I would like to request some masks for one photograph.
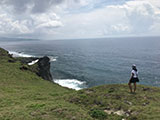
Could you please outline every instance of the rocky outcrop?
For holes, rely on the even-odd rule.
[[[17,61],[20,61],[22,64],[20,68],[22,70],[27,70],[31,71],[35,73],[39,76],[46,80],[52,81],[52,76],[50,72],[50,61],[49,57],[45,56],[41,58],[33,57],[28,58],[20,57],[12,57],[12,55],[10,55],[8,51],[7,51],[2,48],[0,48],[0,55],[1,59],[6,59],[9,63],[13,63]],[[38,62],[32,65],[29,65],[27,64],[31,62],[36,60],[39,59]]]
[[[27,64],[35,60],[40,59],[36,57],[17,57],[16,59],[20,61],[22,62],[20,63]]]
[[[24,70],[29,70],[35,73],[39,76],[46,80],[52,81],[52,76],[50,72],[50,61],[49,57],[45,56],[41,58],[32,57],[28,58],[23,58],[19,57],[21,58],[15,58],[20,61],[22,61],[20,62],[24,65],[19,69]],[[37,60],[39,61],[37,62],[36,63],[32,65],[28,65],[28,63],[32,63],[30,62],[34,61]]]
[[[50,61],[49,57],[45,56],[42,58],[40,58],[38,62],[37,61],[38,67],[37,75],[38,75],[44,79],[47,80],[52,81],[52,76],[50,72]]]
[[[31,71],[35,73],[39,76],[46,80],[52,81],[52,76],[50,72],[50,61],[49,57],[45,56],[41,58],[32,57],[28,58],[15,58],[20,61],[21,61],[22,65],[23,66],[19,68],[22,70],[27,70]],[[36,61],[34,60],[38,60],[38,63],[37,61],[34,65],[34,63],[31,65],[28,64],[32,62],[32,61]]]
[[[12,58],[12,57],[9,53],[9,52],[2,48],[0,48],[0,56],[1,58],[5,57]]]

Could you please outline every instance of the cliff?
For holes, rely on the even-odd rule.
[[[52,81],[52,76],[50,72],[50,61],[49,57],[45,56],[44,57],[39,59],[37,63],[38,65],[38,70],[37,75],[41,76],[43,79]]]
[[[17,58],[13,58],[13,59],[21,62],[22,64],[23,65],[19,68],[22,70],[29,70],[35,73],[39,76],[46,80],[52,81],[53,80],[52,76],[50,72],[50,61],[49,57],[45,56],[41,58],[34,57],[24,58],[21,57]],[[36,60],[39,62],[36,62],[36,63],[32,65],[28,65],[28,63],[32,63],[30,62],[34,61]],[[12,61],[11,59],[10,61]]]
[[[159,111],[160,113],[160,88],[141,85],[138,85],[136,94],[130,94],[127,84],[108,85],[104,85],[77,91],[62,87],[52,82],[43,79],[39,76],[37,74],[39,66],[47,66],[49,61],[47,57],[42,58],[39,63],[29,66],[25,63],[22,63],[19,59],[11,57],[6,50],[0,48],[0,120],[34,120],[84,120],[159,120],[160,116]],[[43,70],[49,69],[48,66]]]

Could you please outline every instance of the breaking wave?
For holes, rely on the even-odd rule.
[[[36,56],[28,54],[26,54],[22,52],[9,51],[9,55],[10,54],[14,57],[44,57],[42,56]],[[47,56],[49,57],[51,62],[53,62],[57,61],[57,58],[59,57],[55,56],[56,57],[52,56]],[[33,61],[30,63],[28,64],[34,64],[39,61],[36,60],[34,61]]]
[[[56,79],[52,81],[54,81],[54,82],[64,87],[67,87],[72,89],[79,90],[86,88],[88,88],[86,86],[86,82],[81,81],[74,79]]]
[[[9,55],[10,54],[14,57],[35,57],[35,56],[23,53],[24,52],[19,52],[9,51]]]
[[[28,65],[32,65],[38,62],[40,60],[38,59],[33,61],[29,63],[28,64]]]
[[[53,62],[57,61],[57,57],[58,59],[57,55],[56,57],[50,56],[47,57],[49,57],[51,62]]]

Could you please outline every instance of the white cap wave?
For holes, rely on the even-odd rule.
[[[8,51],[10,52],[8,53],[14,56],[12,57],[35,57],[35,56],[27,54],[25,54],[21,52]]]
[[[84,82],[74,79],[55,79],[54,82],[64,87],[66,87],[77,90],[82,90],[80,89],[86,88],[86,82]]]
[[[53,62],[57,61],[58,56],[52,57],[54,56],[47,56],[49,57],[51,62]]]
[[[35,56],[23,53],[24,52],[19,52],[9,51],[9,55],[10,54],[14,57],[36,57],[36,56]],[[57,61],[57,59],[58,57],[49,56],[51,62]],[[31,62],[27,64],[29,65],[32,65],[38,62],[39,59],[35,60]],[[38,57],[42,57],[41,56],[37,56]]]
[[[33,61],[29,63],[27,64],[29,65],[33,65],[39,61],[39,59]]]

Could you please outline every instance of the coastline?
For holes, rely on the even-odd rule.
[[[45,80],[38,76],[35,72],[31,71],[29,67],[18,60],[10,56],[7,51],[0,48],[0,95],[1,111],[0,115],[0,119],[36,119],[34,120],[42,119],[49,120],[55,118],[55,119],[78,120],[86,119],[89,120],[113,120],[150,120],[158,120],[160,117],[159,113],[160,109],[159,107],[160,105],[159,101],[160,97],[160,88],[142,85],[137,85],[137,91],[135,94],[131,94],[129,91],[128,85],[124,84],[117,84],[103,85],[85,89],[77,91],[64,87],[47,80]],[[24,65],[24,69],[20,68]],[[37,64],[36,62],[33,66]],[[37,66],[34,67],[37,68]]]
[[[81,81],[77,79],[67,79],[69,78],[63,79],[59,79],[52,77],[53,78],[49,80],[53,82],[54,82],[64,87],[70,88],[76,90],[80,90],[85,88],[89,88],[88,87],[85,81]],[[8,53],[14,57],[14,58],[18,59],[23,63],[32,67],[33,64],[33,67],[35,63],[37,63],[40,58],[43,58],[43,56],[37,56],[29,54],[27,54],[23,52],[8,51]],[[52,62],[56,62],[58,57],[48,56],[49,60],[50,59],[48,62],[50,65],[51,63]],[[46,71],[49,71],[50,76],[52,76],[50,68]],[[159,86],[153,85],[152,85],[151,86],[160,87]],[[150,86],[147,83],[146,86]],[[121,84],[125,84],[126,83],[119,83]],[[120,84],[118,83],[114,83],[115,84]],[[142,81],[144,80],[142,77]],[[48,66],[51,67],[51,65]],[[42,66],[41,70],[43,68]],[[110,83],[110,84],[114,84],[112,83]],[[32,71],[35,72],[37,71]],[[128,82],[127,80],[126,82]],[[44,75],[45,77],[45,74]]]
[[[110,84],[123,84],[127,83],[130,77],[131,65],[135,63],[138,68],[140,80],[140,84],[147,85],[156,86],[160,87],[159,78],[160,78],[159,71],[160,66],[158,56],[158,52],[159,48],[158,45],[159,43],[158,38],[138,39],[133,40],[134,38],[130,39],[106,39],[102,40],[98,39],[94,40],[84,40],[76,41],[70,40],[72,43],[72,45],[68,44],[70,42],[60,41],[40,41],[34,42],[30,41],[26,42],[20,41],[22,42],[9,42],[1,46],[11,51],[17,51],[15,52],[31,55],[37,57],[42,57],[45,55],[55,58],[56,61],[52,62],[51,60],[51,73],[54,79],[74,79],[80,81],[86,81],[87,87],[91,87],[99,85]],[[140,42],[145,44],[140,44],[135,48],[129,45]],[[145,51],[151,43],[150,49],[153,51],[147,52]],[[134,51],[135,55],[129,54]],[[80,51],[84,48],[87,51]],[[84,47],[83,44],[87,45]],[[130,49],[130,51],[126,51]],[[130,44],[127,46],[125,45]],[[101,48],[103,49],[96,49]],[[91,47],[90,43],[91,41]],[[112,48],[113,45],[113,50]]]
[[[55,83],[61,85],[59,86],[65,87],[76,90],[80,90],[86,88],[87,88],[86,83],[87,82],[83,82],[75,79],[54,79],[53,77],[49,77],[51,78],[49,80]],[[28,54],[27,54],[20,52],[8,51],[10,52],[7,52],[15,58],[21,61],[23,64],[28,65],[31,67],[36,66],[35,64],[38,63],[38,62],[40,58],[44,58],[45,57],[40,57]],[[49,75],[50,74],[49,76],[52,76],[50,70],[50,66],[51,62],[55,62],[56,61],[56,57],[47,56],[49,59],[50,60],[45,62],[45,63],[50,65],[46,65],[49,67],[44,71],[48,71]],[[43,69],[43,67],[47,66],[45,65],[44,65],[39,69]],[[47,74],[42,75],[44,76]],[[35,72],[37,71],[32,71]]]

